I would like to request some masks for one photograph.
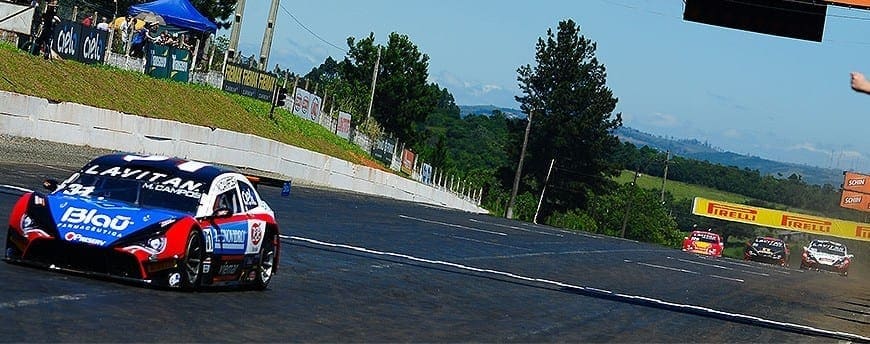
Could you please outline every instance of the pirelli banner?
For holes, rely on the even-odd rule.
[[[236,64],[228,63],[226,67],[225,75],[222,87],[224,91],[262,100],[262,101],[271,102],[274,88],[277,82],[277,77],[272,74],[252,69]]]
[[[769,209],[711,200],[695,197],[693,207],[693,214],[728,221],[739,222],[754,225],[835,237],[865,241],[870,241],[870,224],[819,217]]]

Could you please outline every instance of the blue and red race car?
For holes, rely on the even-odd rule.
[[[45,181],[51,193],[28,192],[17,201],[10,216],[5,255],[7,261],[63,270],[143,282],[147,284],[189,290],[215,285],[245,285],[261,290],[267,288],[278,268],[280,243],[278,226],[273,211],[260,197],[251,181],[241,174],[208,164],[175,158],[114,154],[96,158],[63,182]]]

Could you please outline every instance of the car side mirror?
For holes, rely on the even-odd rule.
[[[51,179],[45,179],[43,182],[43,187],[48,190],[52,191],[52,192],[57,190],[59,183],[57,180]]]
[[[226,218],[231,216],[232,212],[229,208],[225,207],[222,207],[218,208],[213,212],[211,217],[214,218]]]

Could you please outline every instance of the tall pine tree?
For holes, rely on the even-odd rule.
[[[536,66],[525,65],[518,69],[518,81],[523,95],[516,97],[523,111],[532,115],[532,124],[525,167],[526,185],[533,185],[539,191],[546,176],[550,160],[555,157],[557,169],[553,173],[547,192],[548,207],[543,210],[548,213],[557,210],[563,211],[585,206],[587,195],[608,191],[614,184],[607,178],[619,172],[606,158],[619,146],[619,140],[612,132],[622,125],[621,114],[612,114],[618,101],[606,85],[606,71],[595,55],[596,43],[580,34],[578,25],[571,19],[559,23],[557,33],[548,28],[546,39],[540,38],[536,45]]]

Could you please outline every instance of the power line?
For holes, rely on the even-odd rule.
[[[280,8],[296,22],[300,26],[312,35],[318,39],[326,44],[339,50],[348,54],[348,50],[334,44],[328,41],[310,29],[305,25],[289,11],[285,8],[283,4],[280,4]]]

